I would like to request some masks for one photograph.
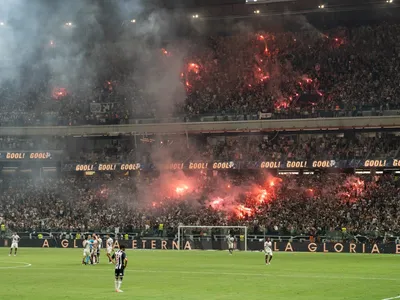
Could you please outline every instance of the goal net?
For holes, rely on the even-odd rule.
[[[228,250],[228,236],[231,235],[234,239],[234,250],[247,251],[247,226],[178,226],[178,241],[179,249],[184,250],[192,249],[205,250]]]

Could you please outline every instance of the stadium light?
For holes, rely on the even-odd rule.
[[[67,22],[66,21],[65,26],[70,27],[72,27],[72,22]]]
[[[254,14],[259,14],[260,12],[260,10],[256,10],[255,9]]]
[[[131,19],[130,22],[132,23],[136,23],[136,20],[135,19]]]
[[[393,3],[393,0],[386,0],[386,3]]]
[[[324,9],[325,7],[325,5],[323,4],[321,5],[319,5],[318,8],[320,9]]]

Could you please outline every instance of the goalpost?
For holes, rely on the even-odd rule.
[[[191,249],[206,250],[228,250],[227,237],[230,233],[234,237],[235,241],[234,242],[235,250],[247,251],[247,226],[179,226],[177,238],[178,240],[179,249],[185,249],[185,247],[189,241]]]

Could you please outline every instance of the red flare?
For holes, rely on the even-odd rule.
[[[200,70],[200,66],[198,64],[194,63],[190,63],[188,66],[188,72],[195,72],[193,73],[198,74]]]
[[[58,87],[57,87],[53,89],[52,93],[52,97],[58,100],[66,96],[67,96],[68,93],[66,88]]]

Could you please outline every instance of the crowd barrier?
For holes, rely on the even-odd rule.
[[[296,119],[257,120],[239,121],[203,122],[168,123],[148,124],[131,124],[109,125],[58,126],[40,126],[18,127],[0,127],[0,135],[15,136],[29,136],[33,135],[48,136],[63,136],[72,135],[76,136],[97,135],[114,135],[125,134],[130,135],[134,134],[138,135],[188,133],[194,133],[255,132],[288,131],[332,130],[347,129],[364,130],[362,129],[396,128],[400,128],[400,116],[396,115],[392,116],[352,117],[324,118]]]

